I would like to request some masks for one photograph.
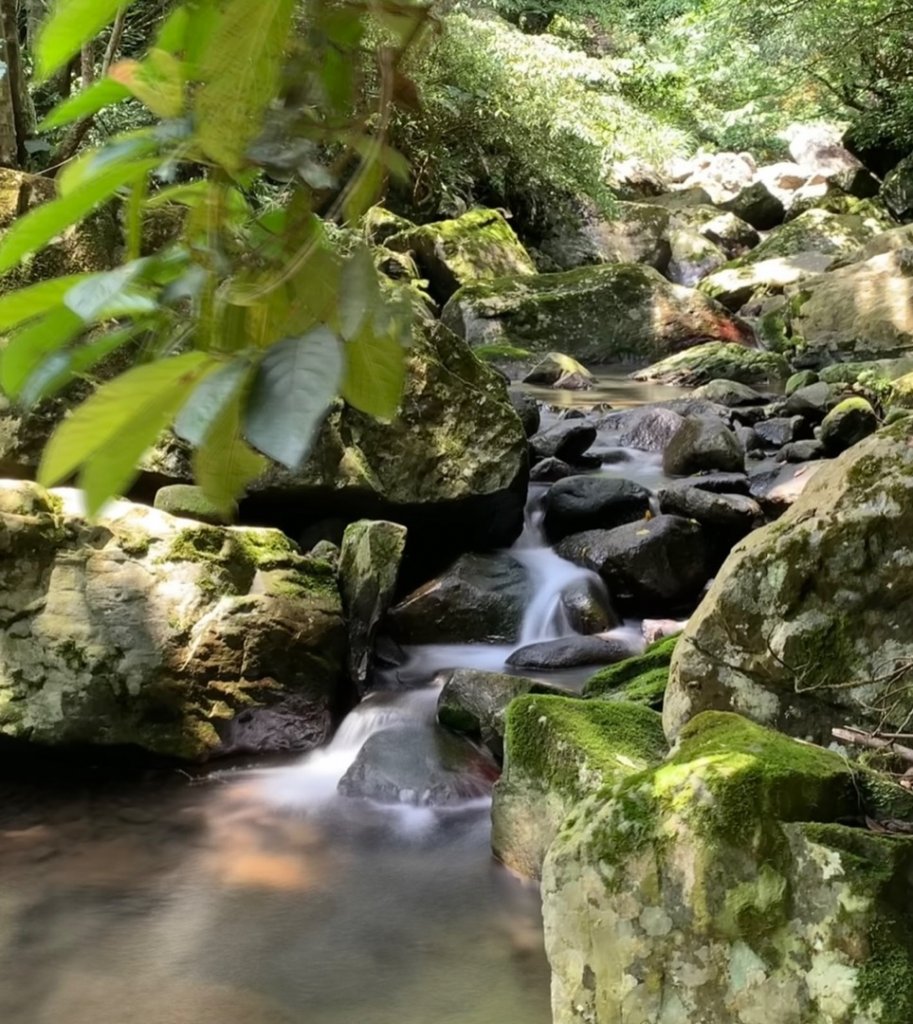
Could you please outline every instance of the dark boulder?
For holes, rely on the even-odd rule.
[[[745,451],[735,433],[719,420],[700,417],[686,417],[685,421],[670,442],[663,455],[663,468],[667,474],[684,476],[703,471],[739,472],[744,469]]]
[[[589,475],[576,475],[557,482],[546,495],[544,525],[547,538],[554,543],[571,534],[593,529],[606,529],[643,519],[650,506],[650,492],[635,482],[617,478]]]

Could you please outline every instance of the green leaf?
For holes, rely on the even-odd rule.
[[[74,286],[87,279],[88,275],[80,274],[52,279],[10,292],[0,297],[0,331],[6,331],[61,304],[66,295]]]
[[[367,331],[352,340],[345,346],[346,360],[346,370],[342,386],[342,396],[349,405],[380,420],[389,421],[396,415],[401,400],[405,376],[405,362],[403,346],[396,336],[389,334],[376,335]]]
[[[250,361],[242,359],[227,364],[207,376],[195,389],[176,417],[174,431],[179,437],[196,446],[200,445],[222,413],[225,406],[237,397],[248,381],[252,368]]]
[[[90,514],[94,514],[112,495],[122,492],[136,471],[136,466],[143,453],[151,446],[204,374],[213,365],[206,353],[193,352],[136,367],[104,385],[60,424],[45,447],[38,475],[44,486],[52,486],[68,478],[82,466],[80,481],[86,492],[86,502]]]
[[[104,173],[110,173],[115,166],[129,165],[149,156],[158,149],[159,143],[152,133],[144,129],[134,132],[126,133],[109,141],[105,146],[87,151],[68,163],[61,172],[57,180],[59,198],[66,197],[80,190]]]
[[[247,439],[255,448],[291,469],[297,469],[309,451],[316,430],[338,391],[344,369],[341,343],[329,328],[320,326],[299,337],[288,338],[274,345],[268,350],[259,367],[251,391],[244,419],[244,432]]]
[[[54,10],[42,27],[36,46],[37,77],[43,81],[65,64],[82,49],[83,44],[96,37],[103,28],[113,21],[120,8],[129,6],[132,0],[57,0]]]
[[[129,97],[130,93],[126,87],[108,77],[98,81],[86,89],[63,101],[48,114],[38,126],[40,132],[64,126],[80,119],[92,116],[108,106],[119,102]]]
[[[80,221],[95,208],[110,198],[122,187],[136,180],[154,168],[158,161],[149,160],[127,164],[116,164],[89,181],[78,191],[35,208],[12,224],[0,240],[0,273],[4,273],[15,266],[26,256],[41,248],[72,225]]]
[[[180,61],[171,54],[163,50],[152,49],[142,62],[130,59],[121,61],[110,69],[110,77],[124,86],[158,118],[178,118],[184,110],[184,69]]]
[[[375,306],[380,299],[380,292],[377,275],[371,254],[367,246],[358,246],[343,266],[339,285],[338,310],[341,337],[348,342],[358,334],[366,320],[372,317]]]
[[[136,280],[142,276],[143,272],[149,265],[149,260],[139,259],[112,270],[89,275],[80,280],[69,289],[64,297],[63,304],[87,324],[109,315],[107,311],[113,307],[118,306],[117,301]]]
[[[19,401],[27,407],[55,394],[77,376],[86,373],[108,356],[145,330],[145,325],[135,324],[109,332],[83,346],[54,353],[46,358],[29,377],[20,392]]]
[[[234,399],[224,407],[218,418],[213,423],[203,443],[194,451],[192,462],[195,480],[210,501],[227,516],[231,514],[234,504],[250,482],[263,474],[268,467],[268,462],[244,441],[241,430],[241,395],[236,394]]]
[[[47,355],[63,347],[79,335],[85,328],[83,321],[71,311],[63,307],[59,307],[24,328],[8,340],[0,356],[0,385],[7,396],[16,397],[31,375]]]
[[[233,172],[241,168],[248,145],[261,130],[263,112],[276,93],[295,6],[295,0],[229,0],[203,57],[202,75],[206,83],[197,95],[197,136],[204,151],[211,159]]]
[[[161,26],[154,41],[153,48],[176,54],[184,49],[188,29],[191,19],[190,11],[187,6],[181,5],[170,13]]]

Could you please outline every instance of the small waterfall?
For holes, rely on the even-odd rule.
[[[543,529],[544,510],[542,505],[545,489],[539,489],[531,495],[527,505],[523,532],[510,552],[528,571],[533,596],[525,612],[518,641],[518,647],[576,634],[563,600],[564,593],[572,586],[583,585],[608,597],[604,582],[596,573],[559,557],[548,544]]]

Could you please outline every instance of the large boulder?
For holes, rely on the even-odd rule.
[[[909,815],[910,797],[884,781],[873,783],[838,754],[791,740],[731,714],[707,713],[688,725],[674,754],[661,765],[622,777],[571,811],[545,858],[541,882],[546,948],[552,970],[552,1004],[554,1024],[737,1024],[895,1024],[913,1019],[913,935],[905,912],[913,893],[913,838],[879,835],[841,822]]]
[[[811,251],[749,263],[734,262],[710,273],[700,283],[700,290],[735,313],[753,299],[757,300],[782,293],[788,286],[797,284],[828,271],[836,261],[833,255]]]
[[[913,352],[913,247],[891,251],[806,280],[796,287],[788,307],[788,327],[798,351],[796,359],[804,365],[820,367],[835,361],[858,361],[900,357]]]
[[[519,676],[473,669],[458,669],[451,674],[444,684],[437,703],[437,718],[441,726],[480,742],[500,760],[503,755],[504,720],[506,710],[511,701],[539,685],[533,680]]]
[[[664,713],[668,733],[674,737],[691,717],[706,709],[732,710],[798,736],[829,742],[832,728],[848,724],[887,728],[905,724],[910,711],[909,689],[913,681],[913,500],[913,457],[908,422],[901,421],[866,439],[815,472],[797,500],[779,521],[750,535],[735,548],[688,625],[674,659]]]
[[[834,214],[820,209],[811,209],[771,233],[763,242],[740,260],[742,265],[759,263],[769,259],[791,257],[801,253],[816,252],[835,257],[849,255],[884,230],[884,222],[874,217]]]
[[[633,374],[635,380],[694,387],[705,384],[715,379],[723,378],[750,385],[767,385],[785,379],[789,374],[789,364],[781,353],[730,343],[708,342],[667,357]]]
[[[399,524],[383,521],[362,520],[349,525],[344,533],[339,560],[339,581],[349,633],[348,661],[350,676],[363,693],[373,657],[376,631],[393,601],[406,541],[406,529]]]
[[[761,181],[756,181],[741,189],[735,197],[721,204],[723,209],[731,213],[758,230],[769,230],[782,223],[786,212],[783,202]]]
[[[878,418],[870,403],[861,396],[854,396],[845,399],[836,405],[825,417],[821,425],[820,440],[828,455],[837,455],[876,431],[879,424]]]
[[[520,418],[509,401],[504,378],[476,358],[461,340],[439,325],[417,325],[407,357],[405,389],[398,417],[385,424],[338,401],[329,411],[305,465],[295,473],[273,464],[263,477],[251,485],[241,513],[254,521],[279,522],[292,533],[329,517],[352,521],[362,518],[387,519],[408,527],[410,548],[442,561],[468,548],[510,545],[522,528],[528,461],[526,436]],[[146,472],[156,480],[189,480],[191,473],[186,447],[171,438],[162,441],[145,461]],[[5,447],[0,419],[0,466]]]
[[[908,221],[913,219],[913,153],[903,160],[885,177],[882,189],[882,197],[889,210],[899,220]]]
[[[670,475],[686,476],[706,471],[733,472],[744,472],[745,454],[744,448],[737,435],[718,419],[706,417],[687,416],[663,453],[663,470]]]
[[[580,210],[568,214],[551,226],[540,243],[540,250],[558,270],[569,270],[589,265],[608,263],[640,263],[664,271],[668,265],[671,253],[670,244],[666,236],[670,221],[669,211],[659,206],[629,202],[616,202],[611,218],[602,215],[588,204],[581,205]]]
[[[536,270],[531,258],[502,214],[498,210],[474,209],[458,218],[406,229],[387,238],[385,244],[390,250],[411,253],[421,273],[428,280],[430,293],[440,302],[445,302],[462,285],[510,275],[534,274]]]
[[[513,700],[506,712],[505,753],[503,773],[494,790],[492,813],[492,846],[496,856],[516,872],[528,878],[539,878],[543,858],[566,816],[584,797],[658,763],[666,751],[659,714],[638,704],[588,701],[549,695],[529,695]]]
[[[593,529],[606,529],[643,519],[650,508],[651,492],[635,482],[619,478],[588,475],[576,475],[557,482],[549,491],[544,500],[544,529],[550,541],[555,542],[571,534]]]
[[[695,292],[670,283],[650,267],[634,264],[619,264],[584,268],[532,278],[506,278],[490,283],[466,286],[454,295],[442,313],[443,322],[472,345],[508,344],[534,352],[562,351],[587,362],[609,363],[631,358],[654,359],[704,341],[747,342],[751,333],[713,301]]]
[[[344,709],[351,697],[345,671],[346,632],[334,566],[302,555],[294,543],[275,530],[207,526],[123,501],[111,504],[99,522],[89,523],[79,515],[80,493],[71,491],[44,492],[34,484],[6,482],[0,494],[3,632],[0,666],[0,736],[56,747],[88,745],[138,748],[155,754],[195,760],[242,751],[305,749],[327,739],[333,713]]]
[[[510,643],[518,636],[524,612],[530,597],[530,583],[523,565],[506,553],[497,556],[469,554],[460,557],[445,573],[420,587],[394,607],[388,615],[388,626],[397,639],[408,644],[489,642]]]
[[[710,576],[708,544],[698,523],[676,516],[660,515],[650,519],[605,530],[592,530],[570,536],[559,543],[556,549],[559,556],[596,572],[604,579],[614,600],[623,608],[644,614],[679,610],[693,601]]]
[[[612,442],[622,447],[661,453],[682,424],[683,418],[677,411],[661,406],[643,406],[611,412],[600,420],[600,430],[610,438]]]

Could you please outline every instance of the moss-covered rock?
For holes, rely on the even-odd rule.
[[[375,633],[379,624],[392,604],[406,542],[406,530],[401,524],[383,521],[361,520],[349,525],[345,530],[339,558],[339,582],[349,633],[348,661],[350,677],[360,689],[364,689],[373,657]]]
[[[156,493],[154,501],[155,508],[174,516],[188,518],[211,524],[222,525],[234,518],[237,510],[227,516],[225,510],[213,504],[206,496],[202,488],[193,485],[175,484],[160,488]]]
[[[733,262],[707,275],[700,283],[700,290],[732,311],[737,311],[751,301],[756,301],[782,294],[787,287],[814,277],[830,269],[834,260],[833,256],[818,252],[803,252],[790,256],[774,257],[755,263]]]
[[[481,742],[499,761],[503,756],[503,743],[506,709],[515,698],[525,694],[539,685],[536,681],[519,676],[473,669],[460,669],[453,672],[443,686],[437,703],[437,719],[443,727]]]
[[[715,379],[724,379],[750,385],[772,384],[785,379],[789,374],[789,364],[780,353],[739,345],[711,341],[672,355],[634,374],[634,379],[690,387],[706,384]]]
[[[861,396],[853,396],[840,401],[825,417],[821,425],[820,439],[828,455],[837,455],[871,434],[878,428],[879,423],[877,415],[869,402]]]
[[[908,373],[894,380],[891,385],[891,394],[889,404],[893,407],[901,409],[913,409],[913,373]]]
[[[643,654],[601,669],[588,679],[583,690],[583,696],[613,701],[626,701],[645,705],[657,710],[661,709],[668,680],[670,662],[678,640],[678,635],[658,640],[647,648]]]
[[[821,209],[811,209],[774,231],[757,247],[741,259],[742,266],[769,260],[795,256],[800,253],[816,252],[835,257],[849,255],[885,229],[884,221],[874,216],[865,216],[854,214],[833,214]]]
[[[668,265],[671,253],[667,232],[670,224],[670,212],[661,206],[634,202],[616,202],[610,217],[605,216],[585,201],[576,211],[568,211],[548,229],[540,243],[540,250],[555,268],[564,271],[597,264],[636,263],[650,266],[663,272]]]
[[[804,365],[818,367],[837,361],[855,361],[899,358],[913,353],[913,248],[902,248],[807,279],[790,291],[793,297],[788,314],[789,330],[797,341],[797,356]]]
[[[881,194],[883,201],[894,216],[899,220],[906,221],[913,220],[913,153],[904,159],[891,171],[885,177]]]
[[[161,755],[197,760],[219,754],[259,750],[305,749],[326,739],[333,711],[343,707],[349,696],[344,674],[345,630],[333,566],[305,556],[279,531],[198,525],[146,507],[117,501],[96,524],[79,517],[80,493],[58,490],[40,498],[16,484],[3,488],[11,498],[0,503],[3,627],[0,663],[0,736],[56,747],[75,745],[130,746]]]
[[[375,246],[383,246],[390,237],[413,229],[417,226],[407,219],[396,214],[380,205],[375,205],[368,210],[361,219],[360,226],[367,241]]]
[[[461,286],[511,275],[535,274],[536,268],[531,258],[502,214],[497,210],[475,209],[458,218],[409,228],[385,238],[386,247],[395,251],[412,253],[421,272],[428,280],[431,293],[439,302],[444,302]]]
[[[795,735],[828,742],[834,726],[901,726],[913,705],[913,472],[908,420],[878,431],[817,471],[791,509],[778,521],[750,535],[735,548],[687,626],[673,658],[664,711],[667,732],[673,737],[691,717],[706,709],[732,710]]]
[[[535,352],[562,351],[580,360],[605,363],[629,359],[655,359],[706,340],[719,340],[738,343],[748,342],[750,331],[715,303],[700,294],[670,283],[650,267],[633,264],[620,264],[584,268],[556,274],[544,274],[529,278],[505,278],[490,283],[467,286],[455,294],[442,313],[443,322],[474,346],[506,343]]]
[[[504,770],[494,792],[492,815],[492,843],[495,854],[511,868],[526,877],[538,877],[545,854],[566,815],[581,799],[603,787],[660,762],[666,749],[658,713],[637,704],[578,700],[573,698],[531,695],[517,698],[508,706],[506,717]]]
[[[779,1024],[900,1024],[913,1014],[913,933],[904,910],[912,894],[913,839],[878,836],[834,822],[867,814],[876,818],[910,805],[904,792],[855,773],[841,756],[767,731],[732,714],[706,713],[690,723],[673,755],[660,766],[612,780],[567,817],[544,862],[542,889],[547,951],[552,969],[553,1016],[556,1024],[608,1021],[642,1024],[753,1024],[774,1019]]]

